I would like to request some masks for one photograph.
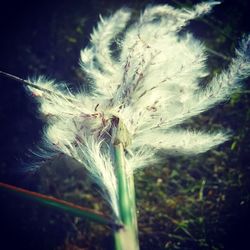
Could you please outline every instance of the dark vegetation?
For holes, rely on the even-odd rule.
[[[189,158],[169,158],[159,166],[151,166],[137,173],[135,178],[141,250],[167,249],[192,250],[247,249],[248,237],[250,230],[250,175],[249,124],[250,118],[249,81],[245,81],[245,90],[241,93],[236,93],[230,101],[186,123],[187,126],[213,130],[219,128],[231,129],[234,135],[231,141],[207,153]],[[178,7],[178,2],[172,0],[166,1],[83,1],[58,1],[25,3],[11,1],[0,6],[0,69],[24,77],[43,74],[59,80],[70,82],[73,90],[83,86],[88,89],[84,76],[78,65],[79,51],[87,44],[92,27],[97,23],[99,13],[108,14],[124,5],[136,9],[135,14],[148,3],[168,3]],[[109,209],[100,197],[97,187],[91,183],[86,173],[82,167],[61,155],[46,163],[35,172],[23,172],[29,165],[31,161],[28,151],[38,145],[44,125],[36,112],[37,106],[25,92],[23,86],[6,79],[0,79],[1,94],[0,103],[0,141],[0,181],[6,182],[74,202],[109,214]],[[33,203],[0,191],[0,249],[51,250],[73,250],[112,249],[112,232],[104,227],[69,215],[45,208]],[[250,4],[248,0],[234,1],[225,0],[211,15],[192,22],[187,29],[191,31],[211,49],[209,56],[209,67],[214,74],[227,65],[242,34],[249,32],[249,17]],[[182,5],[189,5],[197,1],[180,1]]]

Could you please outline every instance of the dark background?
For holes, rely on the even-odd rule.
[[[219,148],[217,152],[208,153],[200,158],[196,157],[190,160],[174,159],[166,160],[163,170],[150,168],[138,175],[138,206],[142,211],[139,217],[139,224],[142,249],[241,249],[247,241],[250,228],[249,203],[249,113],[249,93],[245,92],[240,96],[234,96],[234,101],[200,117],[194,123],[199,122],[199,127],[211,125],[228,127],[236,131],[233,141]],[[140,10],[148,4],[167,3],[177,7],[176,1],[81,1],[70,1],[2,1],[0,5],[0,69],[24,78],[31,76],[43,74],[58,80],[69,82],[73,89],[83,85],[85,80],[83,73],[79,70],[78,61],[80,49],[86,47],[92,27],[96,25],[99,14],[109,14],[123,6],[131,7]],[[31,163],[30,151],[39,144],[44,126],[37,113],[37,105],[25,91],[22,85],[0,77],[0,181],[2,181],[67,199],[64,195],[80,185],[79,190],[91,191],[95,189],[93,196],[86,196],[83,204],[102,209],[105,205],[93,205],[101,201],[96,188],[91,185],[85,174],[77,168],[73,171],[66,167],[54,166],[53,170],[47,166],[34,172],[25,171]],[[110,249],[112,244],[111,234],[105,229],[96,229],[91,225],[61,213],[51,212],[18,197],[10,195],[0,190],[0,203],[1,207],[0,222],[0,249]],[[209,197],[209,187],[206,191],[207,199],[212,202],[211,209],[206,202],[208,213],[202,215],[207,219],[215,222],[207,225],[205,236],[198,236],[199,243],[190,242],[190,239],[173,239],[167,234],[161,235],[160,231],[177,231],[181,228],[179,236],[183,237],[183,227],[164,222],[166,218],[161,217],[162,210],[157,210],[162,203],[148,194],[152,191],[155,196],[161,197],[160,193],[163,189],[167,194],[174,188],[172,180],[176,165],[181,173],[190,174],[187,165],[197,168],[201,165],[204,172],[198,172],[198,183],[203,175],[209,180],[214,174],[212,166],[224,167],[214,181],[225,180],[229,170],[235,171],[222,185],[227,191],[220,190]],[[230,58],[242,35],[250,31],[249,13],[250,1],[229,1],[225,0],[208,18],[192,22],[188,27],[192,32],[212,49]],[[186,204],[185,199],[178,196],[173,209],[166,205],[163,211],[172,213],[174,217],[185,220],[186,213],[178,214],[178,207]],[[227,65],[228,61],[211,53],[208,66],[214,71]],[[80,175],[89,186],[83,185],[76,179],[74,185],[65,184],[69,173],[76,178]],[[195,222],[187,229],[198,235],[199,225]],[[179,181],[184,188],[186,179],[178,173]],[[221,192],[227,196],[222,206],[215,204],[220,204]],[[181,4],[195,3],[197,1],[180,1]],[[159,179],[164,173],[163,182],[169,183],[164,186]],[[230,149],[234,141],[237,149]],[[202,239],[209,243],[201,244]],[[164,195],[161,199],[168,199]],[[57,188],[60,182],[62,187]],[[191,120],[189,125],[194,125]],[[148,190],[144,188],[148,184]],[[144,224],[148,224],[148,229]]]

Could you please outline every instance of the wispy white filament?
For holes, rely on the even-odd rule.
[[[135,147],[140,148],[146,145],[158,150],[163,149],[166,153],[171,154],[197,154],[202,153],[215,146],[227,140],[228,140],[228,135],[220,132],[216,133],[209,133],[211,134],[206,133],[180,130],[170,130],[165,133],[164,131],[156,130],[157,131],[148,132],[146,135],[138,136],[136,143],[132,146]]]
[[[51,91],[50,93],[40,91],[30,87],[31,92],[37,97],[41,104],[40,110],[47,118],[48,126],[44,136],[46,141],[57,150],[72,157],[82,163],[102,189],[115,213],[118,217],[117,188],[117,181],[111,155],[112,132],[115,126],[114,117],[118,117],[130,132],[132,139],[132,143],[127,149],[127,165],[129,173],[146,165],[156,163],[158,159],[157,153],[160,149],[168,154],[183,154],[187,155],[202,153],[227,140],[230,136],[225,132],[209,133],[174,129],[175,126],[229,98],[233,92],[241,86],[240,82],[250,75],[250,36],[244,37],[228,68],[213,78],[210,84],[204,89],[199,86],[200,80],[209,74],[206,65],[206,47],[189,33],[179,35],[179,31],[191,20],[207,13],[220,2],[214,1],[196,4],[193,9],[176,9],[168,5],[159,5],[146,8],[137,22],[127,25],[132,12],[127,9],[121,9],[111,16],[107,18],[100,17],[100,21],[92,33],[89,46],[81,51],[81,67],[94,85],[95,89],[91,95],[81,92],[73,95],[64,84],[59,84],[41,77],[32,82]],[[115,53],[110,49],[115,47]]]

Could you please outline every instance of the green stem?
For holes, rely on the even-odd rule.
[[[134,232],[137,240],[139,243],[138,234],[138,229],[137,218],[136,201],[135,190],[134,181],[134,177],[132,172],[131,174],[128,178],[129,189],[131,202],[131,206],[132,220],[133,225],[134,229]],[[139,247],[138,248],[139,250]]]
[[[118,181],[119,213],[120,219],[124,226],[116,231],[114,236],[115,240],[115,244],[116,250],[139,250],[138,233],[137,229],[136,210],[135,203],[134,184],[133,175],[128,177],[128,172],[126,168],[124,150],[124,145],[120,142],[118,137],[118,139],[114,145],[114,160],[117,176]]]
[[[31,191],[11,185],[4,183],[0,182],[0,188],[13,193],[16,194],[20,195],[31,200],[47,206],[51,208],[55,208],[65,212],[68,212],[76,216],[78,216],[98,223],[101,224],[107,225],[113,228],[122,228],[122,225],[116,223],[109,218],[102,214],[98,212],[92,210],[72,203],[62,200],[58,199],[54,197]]]
[[[132,218],[130,209],[131,203],[129,195],[129,189],[128,180],[126,172],[125,164],[124,151],[122,143],[118,143],[120,144],[114,146],[114,152],[116,169],[117,177],[119,182],[118,183],[119,204],[119,208],[120,218],[122,222],[126,224],[130,222]]]

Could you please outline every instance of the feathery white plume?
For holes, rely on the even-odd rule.
[[[40,110],[48,119],[48,127],[44,135],[49,144],[53,144],[55,149],[73,157],[84,165],[106,194],[114,212],[118,217],[117,192],[117,179],[111,156],[112,132],[116,127],[115,118],[119,118],[131,135],[132,143],[127,148],[127,163],[128,173],[148,164],[157,162],[157,150],[164,150],[169,154],[196,154],[204,152],[228,139],[228,134],[224,132],[210,133],[180,130],[176,130],[174,126],[181,123],[185,120],[198,114],[229,98],[234,91],[242,86],[240,82],[250,75],[250,35],[243,38],[242,42],[227,70],[214,77],[206,89],[202,89],[199,85],[200,79],[208,75],[206,64],[206,48],[190,34],[180,36],[178,32],[183,27],[191,20],[208,13],[218,1],[197,4],[193,9],[176,9],[168,5],[159,5],[146,8],[136,23],[127,26],[131,13],[128,9],[121,9],[111,16],[107,18],[100,17],[100,22],[92,33],[89,46],[81,51],[81,67],[95,86],[93,94],[89,96],[82,92],[73,95],[65,86],[40,77],[33,83],[48,89],[50,93],[40,91],[30,87],[33,94],[37,97],[41,104]],[[112,54],[111,49],[115,43],[120,52],[116,57]],[[120,32],[124,34],[123,38],[118,44],[116,39]]]

